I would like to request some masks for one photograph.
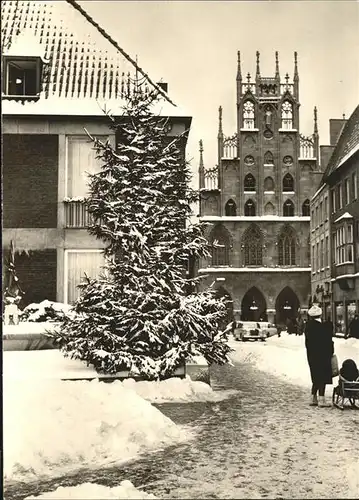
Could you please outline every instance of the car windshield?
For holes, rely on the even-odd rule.
[[[243,321],[245,322],[240,322],[238,326],[240,327],[238,328],[253,329],[258,328],[259,324],[256,322],[247,322]]]

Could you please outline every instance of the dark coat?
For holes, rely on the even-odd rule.
[[[331,335],[327,328],[321,323],[311,318],[307,322],[305,330],[305,344],[307,351],[307,357],[311,375],[312,383],[316,386],[324,384],[332,384],[332,379],[331,358],[334,352],[334,346]]]
[[[354,318],[351,322],[349,326],[349,336],[355,338],[359,339],[359,318]]]
[[[323,326],[327,329],[331,336],[333,336],[334,332],[334,326],[332,321],[331,320],[327,320],[323,322]]]

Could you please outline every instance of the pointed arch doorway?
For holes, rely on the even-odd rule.
[[[241,307],[241,321],[267,321],[267,308],[266,301],[263,295],[259,289],[254,286],[247,291],[242,300]]]
[[[298,310],[300,306],[299,300],[295,292],[291,288],[287,286],[278,294],[275,307],[276,311],[276,325],[286,325],[288,320],[292,320],[298,317]]]

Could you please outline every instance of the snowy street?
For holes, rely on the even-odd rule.
[[[195,435],[192,440],[178,443],[162,451],[151,453],[126,464],[100,466],[95,469],[85,469],[55,478],[24,483],[10,483],[5,490],[5,498],[13,500],[54,490],[60,486],[75,486],[89,481],[111,488],[119,485],[122,480],[129,480],[138,488],[162,498],[357,498],[359,491],[359,464],[358,460],[359,438],[359,413],[350,409],[343,412],[334,408],[314,408],[308,406],[310,382],[303,344],[304,338],[284,335],[280,339],[273,337],[265,343],[250,343],[230,342],[238,350],[233,356],[235,366],[216,367],[212,369],[213,387],[217,390],[233,390],[237,391],[226,399],[216,402],[165,403],[158,405],[162,412],[177,424],[183,424]],[[340,364],[346,356],[358,359],[359,341],[335,339],[335,346]],[[330,400],[332,389],[329,385],[327,395]]]

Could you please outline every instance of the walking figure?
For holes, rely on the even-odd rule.
[[[305,330],[305,344],[307,352],[307,358],[310,370],[312,385],[310,405],[324,407],[332,405],[326,403],[325,398],[325,389],[327,384],[332,384],[332,374],[331,359],[334,352],[334,345],[331,334],[321,321],[322,309],[314,304],[308,311],[309,318]]]

